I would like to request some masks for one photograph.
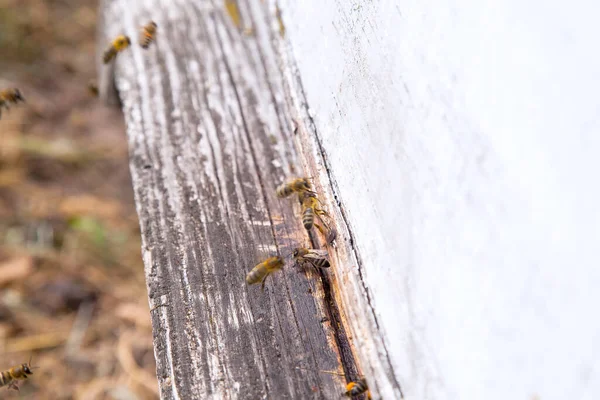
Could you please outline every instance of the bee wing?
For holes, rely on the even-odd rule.
[[[327,250],[319,249],[311,249],[305,256],[304,254],[304,258],[309,259],[318,259],[327,258],[328,256],[328,252]]]

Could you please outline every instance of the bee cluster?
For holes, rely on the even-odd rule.
[[[329,222],[331,218],[328,213],[324,210],[316,192],[312,190],[309,178],[294,178],[276,188],[276,197],[283,198],[296,194],[301,205],[301,213],[302,223],[305,229],[310,232],[313,226],[323,235],[327,244],[331,246],[337,235],[335,229],[331,227]],[[317,269],[322,268],[329,268],[330,264],[327,250],[298,247],[292,251],[292,256],[296,264],[302,266],[309,265]],[[251,284],[260,283],[263,290],[266,278],[271,274],[282,269],[285,264],[284,258],[277,256],[269,258],[255,266],[246,276],[246,283]],[[361,377],[358,381],[348,383],[345,391],[342,395],[352,397],[366,394],[369,400],[371,397],[365,377]]]
[[[315,226],[328,238],[335,238],[334,231],[324,222],[324,217],[329,218],[329,215],[321,208],[315,192],[311,190],[310,182],[308,178],[295,178],[281,185],[276,189],[276,193],[279,198],[284,198],[296,193],[302,206],[302,218],[304,227],[309,231]],[[251,284],[260,283],[263,290],[266,279],[269,275],[281,269],[286,264],[282,257],[271,257],[255,266],[246,276],[246,283]],[[316,268],[330,268],[327,250],[310,249],[298,247],[292,252],[292,256],[296,264],[303,266],[307,265],[311,265]],[[314,222],[318,217],[320,224]],[[328,240],[329,245],[334,240]]]

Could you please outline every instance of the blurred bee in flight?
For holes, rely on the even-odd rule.
[[[8,389],[12,389],[19,390],[17,383],[17,381],[22,380],[26,380],[29,375],[33,374],[31,364],[31,357],[29,361],[30,362],[21,364],[17,366],[13,367],[8,370],[0,372],[0,387],[8,385]]]
[[[106,64],[113,60],[117,55],[117,54],[125,49],[130,46],[131,42],[128,36],[122,35],[118,35],[112,42],[109,48],[105,52],[103,56],[103,60],[104,64]]]
[[[142,30],[140,35],[139,42],[142,48],[147,49],[154,40],[155,40],[157,28],[157,24],[151,20],[149,23],[142,27]]]
[[[280,257],[276,256],[269,258],[255,266],[246,276],[246,282],[250,285],[261,282],[261,290],[264,290],[264,287],[266,279],[270,274],[279,270],[285,265],[284,260]]]
[[[328,259],[328,254],[327,250],[313,249],[301,248],[297,248],[292,253],[293,257],[297,263],[301,266],[308,263],[312,265],[316,268],[330,268],[330,263]]]
[[[99,93],[99,89],[97,85],[96,81],[92,80],[88,82],[88,91],[92,96],[97,97],[98,97]]]
[[[346,387],[346,391],[342,395],[349,397],[354,397],[366,393],[368,399],[372,398],[365,379],[364,376],[357,381],[348,383]]]
[[[18,88],[12,88],[0,90],[0,118],[2,114],[2,108],[10,109],[10,104],[18,104],[18,102],[26,102]]]
[[[276,189],[276,193],[278,197],[282,198],[287,197],[293,193],[303,193],[308,192],[312,193],[309,178],[296,178],[282,184]]]

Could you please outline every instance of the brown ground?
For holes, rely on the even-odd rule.
[[[140,239],[129,174],[123,119],[119,110],[106,108],[87,92],[87,82],[94,77],[96,0],[0,0],[0,88],[18,87],[28,102],[2,113],[0,121],[0,371],[27,361],[33,356],[34,373],[17,391],[0,388],[0,399],[158,399],[146,290],[140,252]]]

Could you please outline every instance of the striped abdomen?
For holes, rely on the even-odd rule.
[[[276,189],[276,193],[278,197],[286,197],[290,195],[294,192],[310,192],[310,184],[307,178],[297,178],[281,185]]]
[[[106,50],[103,56],[103,60],[104,64],[106,64],[113,60],[117,54],[117,50],[112,46],[107,50]]]
[[[9,385],[14,381],[13,377],[11,375],[10,371],[4,371],[0,373],[0,387],[4,386]]]
[[[303,214],[302,219],[303,224],[306,230],[310,230],[313,226],[315,217],[314,209],[311,207],[309,207],[304,210]]]
[[[147,49],[154,40],[154,35],[149,33],[146,31],[144,31],[140,42],[142,48]]]
[[[247,284],[253,284],[258,283],[262,281],[271,273],[282,268],[284,264],[283,258],[279,257],[271,257],[263,262],[257,265],[247,274],[246,279]]]
[[[150,45],[155,39],[156,31],[157,27],[156,23],[152,22],[150,22],[150,23],[143,27],[142,34],[141,32],[140,39],[140,44],[142,48],[147,49]]]
[[[261,263],[253,268],[247,275],[246,280],[247,284],[253,284],[258,283],[264,279],[264,278],[268,273],[265,263]]]
[[[276,193],[278,197],[283,198],[283,197],[287,197],[293,193],[293,189],[290,185],[286,184],[282,184],[276,189]]]

